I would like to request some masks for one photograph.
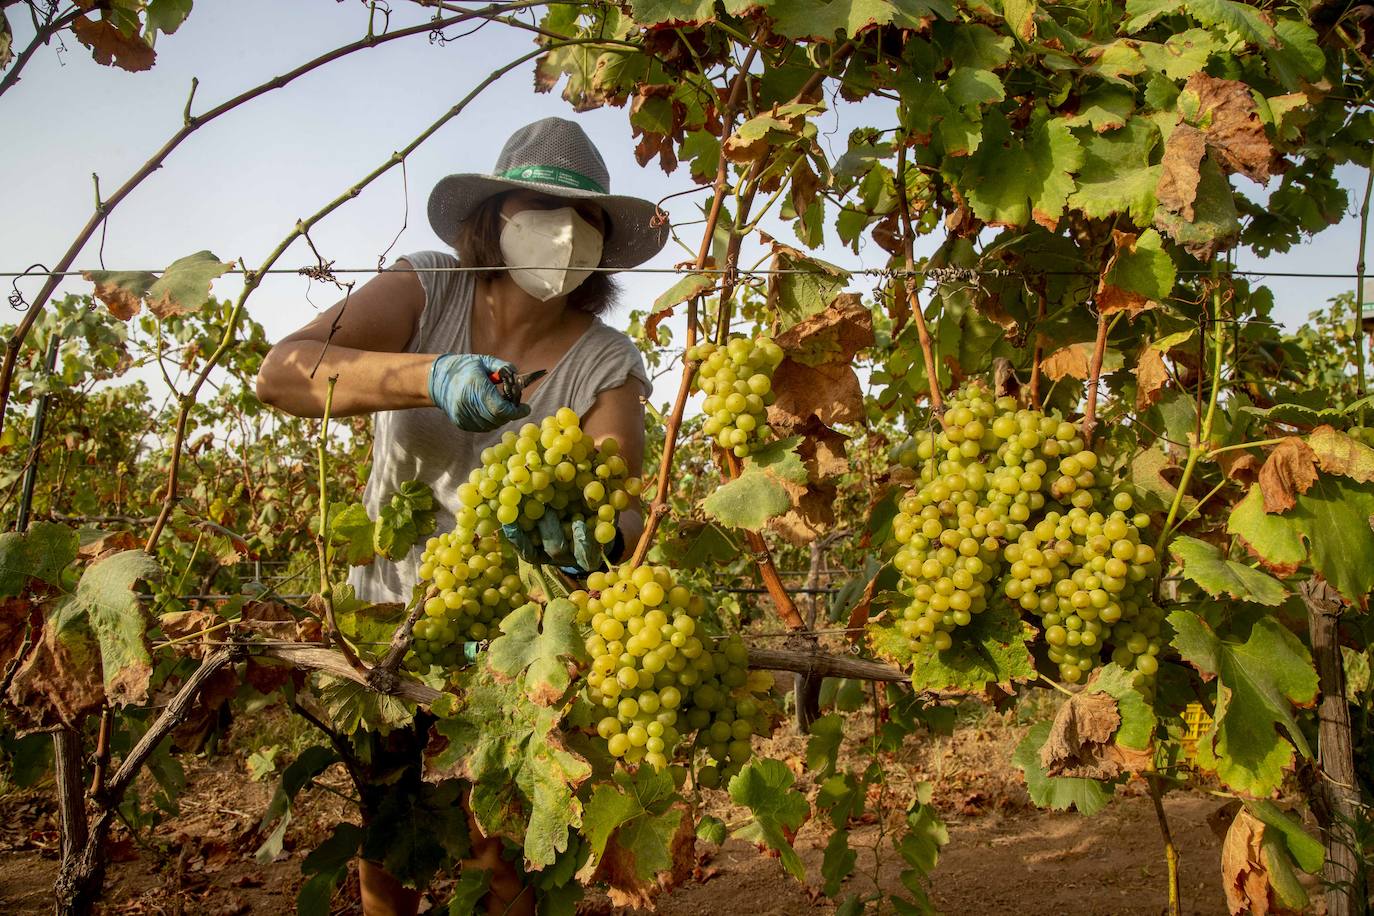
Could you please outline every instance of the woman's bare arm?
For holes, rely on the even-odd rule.
[[[597,442],[609,437],[616,439],[631,475],[638,476],[642,475],[645,437],[644,408],[643,398],[646,394],[643,384],[635,379],[630,379],[620,386],[601,393],[582,421],[583,431]],[[633,550],[643,530],[643,517],[636,499],[628,509],[619,515],[619,524],[626,547],[626,555]]]
[[[318,417],[323,415],[328,378],[338,376],[331,409],[334,416],[350,416],[382,410],[429,406],[428,373],[435,355],[401,353],[415,331],[426,301],[423,287],[408,262],[401,260],[402,269],[385,271],[297,331],[278,341],[264,360],[257,379],[257,396],[265,403],[297,416]],[[330,339],[330,331],[337,320],[339,326]]]

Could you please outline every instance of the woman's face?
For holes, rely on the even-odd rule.
[[[604,212],[600,206],[593,202],[562,198],[522,189],[507,193],[502,200],[501,212],[503,216],[508,217],[525,210],[550,210],[571,207],[592,226],[604,234],[606,229]]]

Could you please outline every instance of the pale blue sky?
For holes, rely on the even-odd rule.
[[[157,268],[200,248],[256,266],[291,228],[410,140],[494,68],[530,49],[530,34],[491,24],[474,36],[437,47],[420,35],[354,54],[232,112],[195,134],[115,212],[109,223],[103,258],[109,268]],[[65,52],[45,48],[30,63],[21,82],[0,98],[0,176],[5,190],[0,232],[0,270],[21,270],[35,262],[54,263],[89,216],[93,200],[91,172],[98,171],[107,194],[124,181],[178,127],[192,76],[199,77],[198,112],[324,51],[359,38],[366,26],[366,9],[360,2],[239,0],[232,3],[200,0],[178,33],[161,39],[154,69],[135,74],[96,65],[85,48],[68,39]],[[574,115],[560,97],[533,93],[531,64],[504,77],[414,154],[408,164],[410,219],[391,255],[440,246],[423,212],[433,182],[451,171],[488,171],[505,139],[516,126],[546,115],[575,116],[598,144],[610,168],[615,191],[654,199],[693,187],[685,169],[666,177],[656,164],[636,165],[626,110],[611,108]],[[398,168],[326,220],[312,235],[323,254],[341,266],[372,266],[400,228],[406,201]],[[1353,215],[1299,250],[1266,260],[1266,270],[1352,272],[1358,241],[1357,218]],[[312,317],[304,278],[274,275],[250,300],[249,310],[274,340]],[[1279,318],[1292,327],[1352,282],[1344,280],[1274,279]],[[673,279],[665,275],[625,276],[626,303],[645,308]],[[842,149],[849,126],[883,120],[884,111],[869,108],[861,115],[826,115],[823,141]],[[838,245],[824,256],[847,266],[879,266],[886,256],[873,245],[857,259]],[[312,262],[308,247],[298,242],[277,266],[297,267]],[[670,202],[675,219],[690,219],[703,193]],[[398,2],[392,25],[424,21],[424,11]],[[16,7],[9,10],[20,47],[32,31]],[[310,297],[318,308],[335,301],[334,289],[313,284]],[[1345,168],[1339,178],[1351,192],[1362,188],[1362,172]],[[98,265],[98,237],[77,260],[78,268]],[[218,296],[233,296],[240,287],[238,277],[226,277],[214,287]],[[671,248],[652,264],[666,266],[687,256]],[[1258,258],[1243,252],[1237,266],[1257,269]],[[77,292],[90,289],[78,278],[63,287]],[[626,307],[608,319],[623,324]]]

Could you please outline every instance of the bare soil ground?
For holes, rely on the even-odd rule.
[[[860,861],[847,889],[864,896],[875,886],[897,891],[900,862],[890,844],[907,797],[917,781],[929,781],[951,836],[929,885],[934,905],[947,914],[1046,914],[1161,914],[1166,907],[1164,851],[1150,801],[1142,785],[1127,785],[1107,810],[1095,816],[1039,811],[1031,805],[1020,774],[1008,761],[1026,726],[989,712],[947,737],[910,738],[907,750],[889,762],[888,821],[873,818],[850,831]],[[207,759],[186,757],[188,784],[177,814],[136,838],[123,826],[117,831],[102,910],[110,915],[288,913],[293,910],[302,857],[340,820],[353,816],[348,803],[325,790],[303,792],[280,860],[261,866],[252,856],[262,838],[257,828],[276,779],[250,780],[243,750]],[[701,844],[696,878],[660,898],[658,911],[668,916],[803,914],[834,912],[816,889],[826,834],[819,824],[807,823],[795,841],[812,881],[806,886],[785,875],[778,860],[736,839],[718,848]],[[54,802],[40,789],[0,797],[0,914],[51,913],[51,887],[57,871],[58,842]],[[1165,806],[1180,853],[1184,913],[1222,916],[1227,910],[1220,886],[1219,842],[1205,821],[1220,803],[1199,791],[1167,795]],[[779,735],[760,751],[790,763],[805,790],[804,738]],[[355,878],[335,897],[335,914],[359,913]],[[731,824],[741,818],[720,792],[707,808]],[[612,912],[605,898],[591,897],[583,908],[592,913]],[[447,897],[441,881],[421,909],[436,907]],[[339,790],[348,789],[342,773],[331,771],[324,780]]]

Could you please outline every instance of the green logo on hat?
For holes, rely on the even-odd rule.
[[[556,166],[529,165],[505,170],[498,177],[514,180],[584,190],[600,194],[608,194],[607,190],[588,177],[577,172]]]

